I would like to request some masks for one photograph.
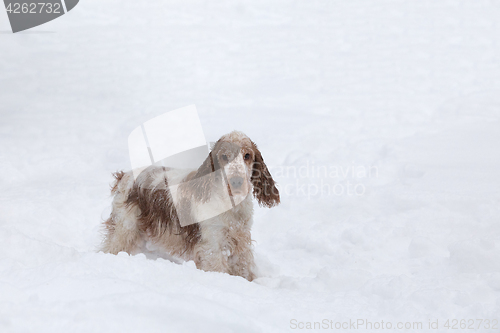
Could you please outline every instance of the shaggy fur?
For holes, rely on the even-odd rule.
[[[250,231],[253,221],[252,194],[261,206],[272,207],[280,203],[279,193],[272,178],[256,145],[243,133],[235,131],[222,137],[218,140],[202,165],[196,170],[182,170],[156,166],[148,167],[134,180],[132,171],[126,172],[121,171],[114,174],[115,180],[111,190],[114,196],[111,215],[104,223],[106,234],[101,251],[116,254],[122,250],[131,254],[144,251],[144,246],[148,248],[152,245],[174,256],[187,260],[194,260],[198,268],[207,271],[215,271],[243,277],[251,281],[255,278],[255,266],[253,256]]]

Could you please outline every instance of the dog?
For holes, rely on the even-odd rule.
[[[110,217],[104,223],[105,236],[101,250],[106,253],[116,254],[122,251],[132,254],[143,252],[144,247],[148,248],[155,247],[173,256],[188,261],[193,259],[197,268],[206,271],[223,272],[252,281],[256,277],[251,235],[251,229],[253,221],[253,196],[261,206],[272,208],[280,203],[279,192],[273,179],[256,144],[242,132],[234,131],[221,137],[215,144],[205,160],[197,170],[176,169],[153,165],[143,170],[135,179],[132,171],[114,173],[115,181],[110,192],[114,195]]]

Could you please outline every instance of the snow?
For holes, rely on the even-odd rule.
[[[500,84],[499,5],[491,1],[237,1],[147,1],[86,0],[65,16],[26,32],[11,35],[6,13],[0,9],[0,332],[273,332],[304,331],[291,324],[323,321],[422,322],[424,328],[405,331],[448,331],[443,325],[447,319],[500,319],[500,151]],[[195,103],[209,142],[237,128],[256,141],[281,190],[281,205],[272,209],[256,208],[253,231],[259,278],[251,283],[239,277],[197,270],[193,262],[179,263],[159,258],[98,253],[101,221],[109,215],[111,171],[129,168],[127,137],[141,123],[169,111]],[[429,330],[428,323],[439,319],[439,329]],[[301,177],[300,171],[317,173]]]

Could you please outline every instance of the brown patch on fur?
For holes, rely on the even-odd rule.
[[[114,221],[113,221],[111,216],[105,221],[104,222],[104,227],[107,232],[110,238],[113,234],[115,229],[115,225]]]
[[[254,197],[258,200],[260,206],[264,206],[270,208],[279,204],[280,200],[279,192],[275,185],[275,183],[265,163],[261,153],[258,149],[257,145],[252,141],[252,145],[255,156],[254,159],[253,170],[251,178],[252,183],[254,188],[253,193]]]
[[[114,194],[115,194],[118,188],[118,184],[124,176],[125,172],[121,171],[118,171],[112,174],[115,179],[114,183],[111,186],[111,193]]]
[[[186,247],[183,253],[177,255],[182,255],[186,252],[191,253],[195,245],[200,239],[200,230],[198,224],[192,224],[182,227],[179,221],[178,213],[173,203],[166,178],[163,183],[156,186],[152,186],[153,177],[149,175],[145,182],[138,185],[139,182],[135,182],[126,201],[126,206],[137,205],[141,212],[138,218],[138,226],[141,232],[149,234],[154,239],[159,240],[167,232],[171,234],[180,235],[185,239]],[[189,211],[189,207],[181,208],[181,213],[185,210]],[[163,171],[167,170],[163,167]]]

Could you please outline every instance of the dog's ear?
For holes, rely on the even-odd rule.
[[[214,179],[216,175],[216,171],[220,169],[219,164],[217,158],[217,149],[219,149],[220,144],[219,139],[214,145],[211,151],[205,160],[196,172],[196,173],[189,182],[189,187],[193,197],[198,201],[200,201],[204,203],[208,201],[212,192],[212,188],[214,185]]]
[[[252,147],[254,154],[254,161],[252,171],[251,181],[253,185],[253,194],[259,203],[259,205],[264,206],[270,208],[279,204],[280,200],[279,192],[271,175],[265,163],[261,153],[254,142],[252,142]]]
[[[200,167],[198,169],[196,174],[193,178],[198,178],[212,173],[220,169],[219,160],[218,162],[217,155],[218,152],[221,148],[221,140],[220,138],[217,142],[213,143],[212,144],[212,148],[207,157]]]
[[[213,177],[213,173],[215,170],[213,158],[213,154],[211,151],[203,163],[198,169],[192,179],[186,183],[182,186],[185,191],[189,191],[196,201],[203,202],[203,203],[208,201],[212,192]]]
[[[202,164],[198,169],[194,178],[197,178],[202,177],[214,172],[215,171],[215,167],[213,157],[213,153],[209,152],[208,156]]]

